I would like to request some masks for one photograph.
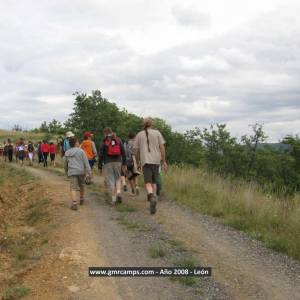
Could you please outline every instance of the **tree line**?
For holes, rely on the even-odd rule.
[[[161,131],[167,143],[167,158],[169,163],[183,165],[187,164],[203,168],[209,172],[213,172],[225,177],[254,181],[263,186],[265,191],[287,196],[293,195],[300,190],[300,139],[298,135],[294,136],[288,135],[278,144],[266,144],[267,137],[262,124],[252,124],[252,134],[243,135],[240,139],[233,137],[227,129],[225,124],[212,124],[207,128],[201,129],[197,127],[184,133],[175,132],[163,119],[155,118],[156,128]],[[95,132],[95,142],[100,143],[104,127],[111,127],[121,139],[126,139],[130,131],[135,133],[141,130],[142,118],[125,110],[120,108],[114,103],[103,97],[100,91],[96,90],[89,95],[84,93],[74,92],[75,100],[73,110],[67,121],[63,124],[54,119],[51,123],[43,122],[40,127],[32,131],[49,134],[63,135],[67,130],[71,130],[80,137],[87,130]]]

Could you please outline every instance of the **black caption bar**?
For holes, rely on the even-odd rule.
[[[159,277],[178,276],[182,276],[186,277],[190,276],[203,277],[208,277],[212,275],[212,267],[197,267],[193,268],[177,267],[89,267],[89,276],[92,277]]]

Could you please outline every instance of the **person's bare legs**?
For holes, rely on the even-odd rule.
[[[139,190],[138,181],[138,177],[137,175],[134,179],[135,189],[135,194],[138,195],[139,195]]]
[[[72,206],[70,207],[74,210],[77,210],[77,191],[75,190],[71,190],[70,195],[72,202]]]
[[[121,176],[121,184],[123,187],[124,191],[127,191],[126,177],[125,176]]]
[[[134,195],[135,193],[136,184],[135,183],[135,178],[134,178],[130,180],[129,181],[131,189],[131,195]]]
[[[121,192],[121,179],[118,179],[116,182],[116,194],[120,194]]]
[[[111,189],[112,203],[112,204],[116,204],[117,193],[117,189],[116,186],[112,186]]]
[[[84,202],[84,193],[85,195],[84,191],[85,193],[84,187],[81,187],[80,190],[80,204],[81,206]]]
[[[156,190],[156,185],[151,183],[146,183],[145,186],[148,196],[150,194],[155,194]]]

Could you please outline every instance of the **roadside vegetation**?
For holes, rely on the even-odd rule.
[[[30,291],[30,287],[24,285],[22,278],[26,273],[41,257],[41,249],[42,245],[47,244],[48,239],[47,236],[48,232],[49,212],[48,214],[49,200],[44,193],[43,187],[39,184],[38,180],[23,169],[14,168],[6,164],[0,162],[0,167],[1,171],[0,176],[0,242],[0,299],[19,299],[27,295]]]
[[[190,167],[186,167],[172,166],[169,171],[164,177],[164,192],[167,196],[181,204],[201,213],[213,216],[218,218],[225,224],[248,233],[251,237],[265,242],[267,246],[275,250],[285,253],[294,258],[300,260],[300,198],[298,194],[292,197],[280,197],[270,194],[266,194],[260,186],[256,183],[227,179],[215,174],[210,174],[198,168]]]
[[[36,133],[31,131],[18,131],[0,130],[0,143],[2,143],[9,138],[14,141],[18,140],[22,137],[26,140],[30,140],[34,142],[37,142],[44,139],[45,138],[45,134],[41,132],[40,133]]]

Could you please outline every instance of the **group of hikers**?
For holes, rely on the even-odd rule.
[[[46,168],[48,165],[48,156],[50,156],[51,165],[55,166],[55,160],[57,153],[57,145],[52,141],[49,143],[44,140],[39,142],[35,144],[31,141],[26,141],[22,138],[21,138],[13,144],[12,140],[8,139],[2,144],[0,144],[0,157],[3,157],[5,162],[13,162],[15,156],[15,161],[20,163],[21,167],[24,165],[24,160],[28,160],[30,165],[32,165],[36,155],[38,158],[38,163],[43,164]]]
[[[124,189],[126,192],[125,177],[126,176],[130,184],[132,196],[139,194],[139,189],[137,183],[138,176],[143,172],[145,186],[149,203],[150,214],[154,214],[156,211],[157,197],[159,193],[160,179],[160,174],[161,168],[167,170],[165,147],[165,141],[162,135],[158,130],[154,129],[154,121],[150,118],[145,118],[143,124],[143,130],[136,135],[133,133],[128,134],[128,139],[125,143],[113,132],[111,128],[106,127],[103,132],[104,137],[99,146],[99,153],[97,153],[96,147],[92,139],[94,135],[90,132],[84,133],[84,141],[80,144],[78,140],[71,131],[66,134],[67,137],[64,142],[64,168],[66,173],[70,179],[71,201],[71,210],[78,210],[77,192],[79,191],[79,204],[83,205],[85,196],[85,182],[93,177],[92,170],[96,161],[96,157],[98,157],[98,168],[102,173],[104,177],[105,186],[111,198],[111,204],[116,205],[122,203],[121,189],[123,184]]]
[[[139,195],[138,176],[143,174],[145,186],[151,215],[156,212],[157,197],[160,193],[161,185],[160,173],[162,169],[167,170],[165,147],[165,141],[161,133],[155,129],[153,119],[149,118],[145,118],[143,122],[143,130],[137,133],[129,133],[127,141],[123,141],[114,133],[110,127],[106,127],[103,132],[103,138],[99,145],[98,150],[93,139],[94,137],[92,132],[86,131],[81,142],[71,131],[67,132],[65,138],[55,144],[53,141],[49,143],[45,140],[35,144],[30,141],[26,142],[23,138],[17,141],[14,146],[12,142],[9,138],[0,149],[0,155],[4,156],[5,161],[12,162],[15,155],[17,161],[23,166],[24,159],[28,159],[30,165],[32,165],[35,155],[38,155],[38,162],[46,167],[48,166],[48,156],[50,155],[51,164],[55,167],[55,158],[59,152],[63,158],[63,164],[65,172],[70,179],[71,210],[78,210],[78,201],[81,206],[85,199],[85,184],[89,184],[93,177],[93,169],[98,161],[98,168],[104,177],[106,192],[109,196],[112,205],[117,205],[122,203],[122,197],[121,190],[127,191],[126,177],[130,187],[130,195]],[[77,193],[79,191],[79,202]]]

